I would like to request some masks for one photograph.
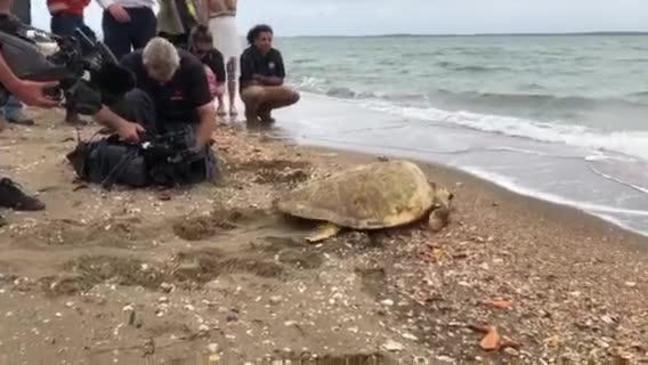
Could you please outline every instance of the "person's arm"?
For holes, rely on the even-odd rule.
[[[195,107],[196,114],[198,118],[198,125],[196,131],[196,148],[201,149],[208,144],[212,137],[215,127],[216,112],[214,108],[213,97],[210,91],[205,66],[197,60],[191,64],[190,78],[189,81],[191,86],[188,99]]]
[[[108,127],[115,131],[120,137],[124,141],[135,143],[139,142],[141,133],[145,132],[145,130],[141,125],[126,120],[115,113],[108,107],[104,105],[100,111],[95,116],[95,118],[99,123]]]
[[[254,76],[255,80],[262,84],[266,86],[282,86],[285,76],[285,71],[283,63],[282,57],[279,51],[272,51],[276,52],[273,58],[275,63],[276,71],[276,76],[264,76],[256,74]]]
[[[215,50],[214,51],[211,58],[212,65],[210,67],[214,73],[216,77],[218,82],[221,83],[225,82],[227,77],[226,72],[224,60],[222,55],[219,51]]]
[[[191,0],[194,1],[194,5],[196,8],[197,15],[196,13],[197,20],[198,23],[204,25],[208,25],[209,19],[209,7],[207,1],[208,0]]]
[[[265,86],[281,86],[283,83],[283,79],[276,76],[264,76],[257,74],[254,75],[254,80],[261,84]]]
[[[232,11],[236,11],[237,7],[237,0],[225,0],[225,4],[227,8],[227,10]]]
[[[28,105],[49,108],[57,106],[58,102],[44,95],[44,89],[55,87],[59,84],[55,81],[51,82],[36,82],[19,79],[9,67],[1,53],[0,54],[0,82],[6,89],[23,102]]]
[[[196,131],[196,148],[201,149],[205,147],[211,140],[213,134],[215,130],[215,122],[216,114],[214,106],[214,103],[210,101],[208,103],[201,106],[197,108],[197,112],[199,120],[199,124]]]
[[[122,140],[134,143],[140,142],[140,133],[146,130],[139,124],[127,120],[114,113],[108,106],[103,105],[101,110],[94,116],[97,122],[110,128],[118,134]],[[135,86],[137,83],[137,76],[135,72],[137,65],[138,54],[132,53],[126,55],[121,59],[119,64],[122,69],[130,71]]]
[[[104,9],[108,11],[117,21],[123,23],[127,23],[131,21],[130,16],[123,6],[115,0],[96,0],[99,5]]]
[[[254,71],[254,63],[250,54],[246,51],[241,55],[240,60],[240,69],[241,67],[240,76],[240,87],[243,88],[253,85],[258,84],[254,77],[255,76]]]

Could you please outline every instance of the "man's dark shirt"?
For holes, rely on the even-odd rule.
[[[136,87],[147,93],[153,101],[157,117],[156,126],[161,133],[167,130],[167,123],[199,123],[198,116],[196,109],[212,101],[212,97],[203,64],[194,56],[188,52],[179,49],[180,61],[180,66],[170,81],[164,84],[150,78],[143,64],[142,50],[124,56],[121,61],[121,65],[132,71],[136,80]]]
[[[261,54],[255,46],[251,46],[243,52],[240,60],[241,66],[241,72],[240,81],[242,86],[253,80],[253,75],[256,74],[263,76],[285,78],[285,70],[283,60],[280,52],[274,48],[269,51],[265,56]]]
[[[200,59],[203,63],[209,67],[215,75],[218,82],[221,83],[226,81],[226,74],[223,56],[221,52],[215,49],[212,49],[204,54]]]

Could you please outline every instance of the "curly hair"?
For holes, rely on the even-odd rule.
[[[251,46],[261,33],[269,32],[267,33],[273,34],[273,29],[268,25],[262,24],[254,26],[252,29],[251,28],[247,35],[247,41]]]

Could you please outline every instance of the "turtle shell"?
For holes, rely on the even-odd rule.
[[[417,165],[407,161],[391,161],[368,164],[344,171],[324,179],[313,181],[305,186],[287,194],[277,202],[277,209],[286,214],[306,219],[330,222],[340,226],[362,230],[378,229],[398,226],[419,220],[428,213],[433,204],[433,190],[424,174]]]

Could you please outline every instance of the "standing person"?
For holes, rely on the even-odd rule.
[[[153,8],[156,0],[96,0],[104,9],[102,24],[104,36],[104,42],[118,59],[131,52],[131,50],[143,48],[156,34],[157,20]]]
[[[84,10],[89,4],[91,0],[47,0],[48,9],[51,15],[51,32],[60,36],[73,36],[77,28],[80,29],[87,35],[91,37],[95,37],[94,32],[84,24]],[[69,124],[74,125],[84,125],[88,123],[78,117],[80,116],[74,111],[71,105],[66,111],[65,121]]]
[[[45,83],[22,80],[17,77],[6,62],[1,52],[0,54],[0,83],[19,100],[33,106],[44,107],[49,108],[54,107],[59,103],[50,99],[45,96],[45,89],[57,86],[56,82],[51,82]],[[35,211],[45,209],[45,204],[36,198],[25,193],[20,186],[8,178],[0,178],[0,207],[4,207],[19,210]],[[13,0],[0,0],[0,27],[12,29],[13,23],[17,21],[11,14],[11,7],[13,4]],[[0,217],[0,224],[2,224],[2,217]]]
[[[229,102],[229,110],[230,116],[235,117],[238,113],[235,104],[237,88],[236,83],[238,68],[238,61],[242,48],[235,19],[237,10],[237,0],[200,0],[204,3],[205,12],[209,18],[209,27],[214,39],[214,47],[222,53],[226,65]],[[225,115],[225,109],[220,109],[220,116]]]
[[[29,126],[34,124],[33,120],[25,115],[24,111],[24,107],[21,101],[12,94],[5,105],[2,109],[3,115],[6,121],[13,124],[24,125]],[[31,24],[31,4],[30,0],[23,0],[19,1],[15,1],[11,7],[11,13],[20,19],[20,21],[26,24]]]
[[[299,94],[293,89],[284,85],[285,69],[281,53],[272,46],[273,36],[273,29],[267,25],[257,25],[248,32],[247,39],[250,45],[243,53],[241,57],[241,75],[240,79],[241,89],[241,98],[245,105],[245,114],[248,122],[258,122],[271,123],[275,121],[271,115],[272,110],[294,104],[299,100]]]
[[[200,0],[159,0],[160,9],[157,15],[158,27],[158,35],[168,40],[177,47],[187,49],[189,42],[189,36],[191,29],[200,23],[205,23],[204,13],[201,9]]]

